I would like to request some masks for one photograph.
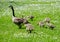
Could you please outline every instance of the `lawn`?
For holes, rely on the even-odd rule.
[[[46,1],[42,0],[19,0],[21,1],[17,0],[12,1],[14,0],[0,0],[0,42],[60,42],[60,1],[58,0],[47,0],[49,1],[45,0]],[[30,15],[34,15],[34,17],[35,17],[33,21],[28,20],[30,21],[30,22],[34,27],[34,31],[30,34],[28,34],[24,26],[23,25],[22,29],[19,29],[17,25],[15,25],[12,21],[12,12],[10,8],[7,6],[12,5],[14,6],[15,14],[16,16],[20,18],[23,14],[25,17]],[[51,22],[55,25],[55,28],[52,30],[48,28],[40,28],[37,24],[37,22],[45,19],[47,17],[51,18]],[[35,32],[37,33],[34,33]]]

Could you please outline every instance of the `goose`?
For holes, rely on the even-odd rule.
[[[32,22],[34,17],[33,15],[32,15],[28,16],[28,17]]]
[[[34,29],[35,28],[31,25],[33,24],[27,23],[25,23],[26,29],[28,32],[29,33],[31,33]]]
[[[48,17],[46,18],[45,19],[45,23],[47,27],[45,28],[49,27],[50,29],[54,29],[56,27],[50,22],[50,18]]]
[[[48,27],[53,30],[55,27],[52,23],[46,23],[47,27]]]
[[[37,24],[41,27],[44,27],[45,25],[46,24],[42,21],[41,21]]]
[[[50,23],[50,18],[48,17],[46,18],[45,18],[44,22],[46,22]]]
[[[23,24],[25,24],[30,23],[27,18],[22,15],[23,20],[24,18]]]
[[[22,18],[18,18],[15,16],[14,9],[12,5],[8,6],[12,9],[12,14],[13,12],[12,17],[12,22],[16,24],[16,26],[17,24],[20,29],[22,25],[21,24],[23,23],[24,19]]]

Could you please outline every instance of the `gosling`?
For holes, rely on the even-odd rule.
[[[46,24],[42,21],[41,21],[37,24],[41,27],[44,27],[45,25]]]
[[[29,33],[30,33],[34,30],[34,26],[33,28],[32,24],[29,23],[25,24],[26,28],[26,29],[28,32]]]
[[[35,16],[31,15],[27,17],[32,21],[33,21],[34,17]]]
[[[52,23],[46,23],[46,24],[49,28],[53,30],[55,27]]]
[[[46,17],[48,18],[45,18],[44,22],[50,23],[50,18]]]

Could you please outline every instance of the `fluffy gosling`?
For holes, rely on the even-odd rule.
[[[50,23],[50,18],[46,17],[48,18],[45,18],[44,22],[46,22]]]
[[[28,32],[29,33],[30,33],[34,30],[34,26],[33,28],[32,24],[29,23],[25,24],[26,28],[26,29]]]
[[[49,28],[53,30],[55,27],[52,23],[46,23],[46,24]]]
[[[37,24],[41,27],[44,27],[45,23],[41,21]]]
[[[34,17],[33,15],[32,15],[28,16],[28,17],[32,22]]]

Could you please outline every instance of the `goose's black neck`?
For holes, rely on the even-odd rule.
[[[15,18],[14,10],[13,6],[10,6],[12,10],[13,15]]]

